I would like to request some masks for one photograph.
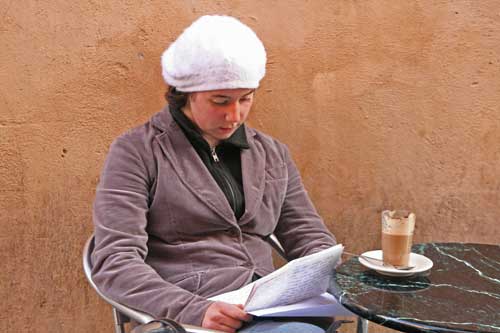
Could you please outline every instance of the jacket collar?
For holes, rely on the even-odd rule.
[[[153,116],[151,123],[160,133],[156,136],[165,156],[169,159],[180,180],[187,186],[198,199],[208,206],[225,221],[233,225],[249,223],[256,214],[264,192],[266,155],[260,141],[256,139],[257,131],[247,126],[241,126],[247,141],[248,149],[241,150],[241,161],[243,188],[245,199],[245,211],[241,218],[237,221],[231,208],[223,193],[181,129],[166,106],[162,111]]]
[[[201,134],[197,126],[195,126],[191,120],[179,109],[171,109],[170,112],[174,119],[184,131],[189,138],[197,145],[206,149],[210,149],[208,144]],[[227,145],[236,147],[242,149],[248,149],[249,147],[246,136],[245,129],[244,130],[245,125],[243,124],[237,128],[237,129],[228,139],[221,141],[220,145]]]

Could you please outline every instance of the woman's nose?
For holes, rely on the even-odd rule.
[[[241,116],[239,103],[235,102],[237,103],[232,104],[228,110],[225,116],[226,121],[233,122],[238,122],[241,120]]]

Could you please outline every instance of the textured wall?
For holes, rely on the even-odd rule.
[[[174,1],[96,1],[0,0],[0,241],[0,332],[50,332],[111,332],[110,309],[99,300],[83,278],[80,261],[81,246],[92,231],[91,204],[103,159],[112,139],[131,126],[141,123],[162,107],[164,87],[160,74],[159,57],[162,51],[194,18],[207,13],[233,14],[254,28],[269,50],[268,74],[261,85],[250,123],[289,144],[313,200],[332,231],[353,252],[380,247],[379,214],[383,208],[402,207],[414,210],[417,215],[416,241],[456,241],[500,243],[500,16],[498,1],[398,1],[388,0],[358,1],[339,0],[289,1]]]

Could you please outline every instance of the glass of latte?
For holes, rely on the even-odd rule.
[[[411,251],[412,241],[415,223],[415,214],[402,210],[396,210],[392,211],[386,210],[382,212],[382,244],[383,262],[389,264],[397,266],[405,266],[409,265],[409,260]]]

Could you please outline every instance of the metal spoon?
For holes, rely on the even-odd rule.
[[[382,264],[382,265],[387,267],[392,268],[399,270],[410,270],[416,267],[417,266],[405,265],[393,265],[388,263],[384,263],[382,259],[375,258],[364,255],[359,255],[343,251],[343,253],[354,257],[361,258],[366,259],[364,260],[375,262],[379,265]]]

